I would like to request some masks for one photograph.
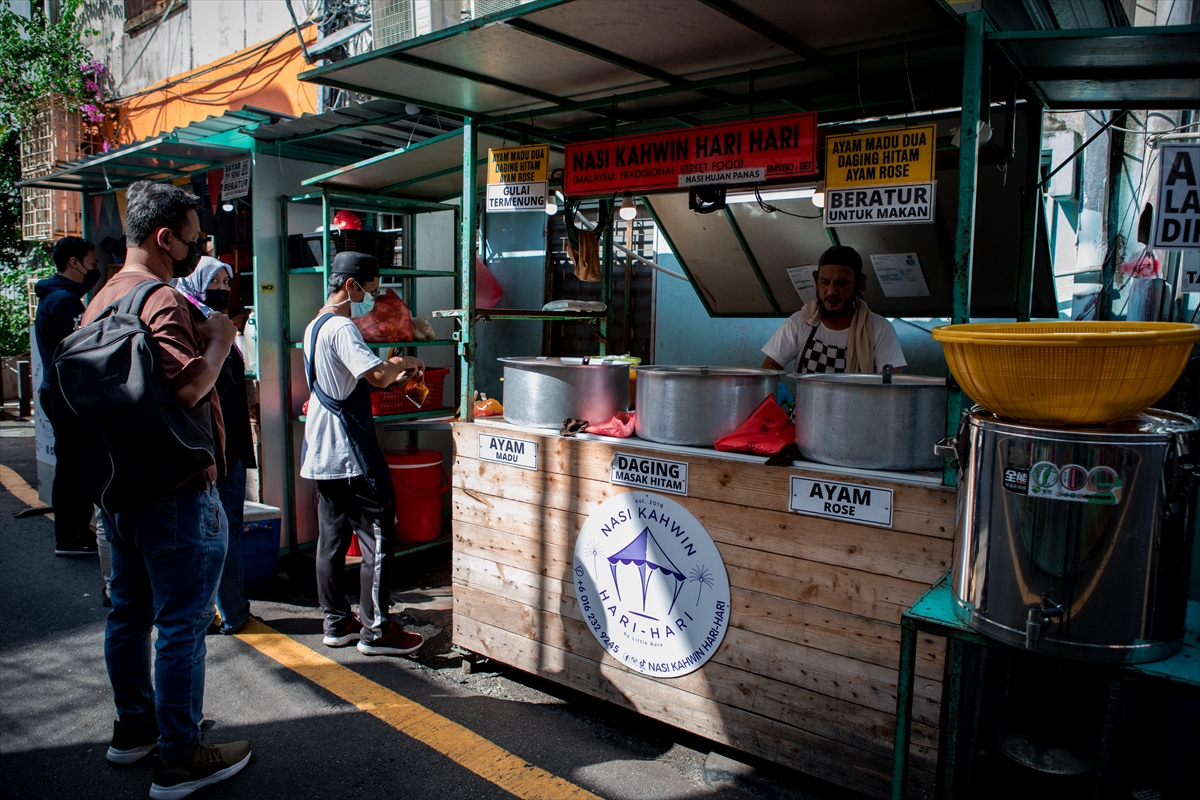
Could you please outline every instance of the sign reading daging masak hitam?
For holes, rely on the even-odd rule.
[[[577,599],[586,624],[602,647],[612,656],[636,672],[658,677],[678,677],[699,669],[718,649],[729,624],[730,592],[728,578],[719,550],[698,520],[675,500],[660,494],[636,491],[611,497],[592,512],[581,529],[574,550],[573,575]]]
[[[810,176],[817,174],[815,111],[734,123],[711,125],[608,140],[565,145],[564,193],[575,196],[685,188],[710,184],[751,184],[779,178]]]
[[[867,224],[929,223],[933,221],[936,187],[935,175],[936,126],[918,127],[829,136],[826,140],[826,191],[824,221],[826,226]]]

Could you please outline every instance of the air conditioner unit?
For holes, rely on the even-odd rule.
[[[372,0],[372,26],[373,48],[378,49],[393,45],[411,38],[428,34],[458,24],[463,21],[499,12],[521,5],[530,0]]]

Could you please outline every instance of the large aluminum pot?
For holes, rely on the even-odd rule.
[[[941,469],[942,458],[934,454],[933,447],[945,435],[947,392],[945,379],[925,376],[894,375],[888,384],[881,374],[796,374],[796,443],[805,459],[843,467],[900,471]]]
[[[1131,419],[1098,428],[1046,428],[1004,421],[978,408],[964,415],[957,437],[941,449],[959,461],[959,499],[953,583],[957,615],[981,634],[1029,651],[1092,662],[1137,663],[1169,657],[1180,649],[1185,626],[1188,575],[1196,496],[1192,480],[1197,442],[1196,419],[1154,409]]]
[[[636,433],[641,439],[673,445],[712,447],[716,440],[735,431],[767,397],[773,395],[783,372],[774,370],[725,367],[677,366],[641,366],[636,368]]]
[[[628,409],[629,391],[629,365],[625,363],[609,364],[597,360],[584,364],[581,359],[567,359],[540,357],[512,357],[498,359],[504,363],[504,418],[506,422],[527,427],[558,428],[566,418],[582,419],[594,423],[603,422]]]

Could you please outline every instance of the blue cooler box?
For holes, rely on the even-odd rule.
[[[244,585],[247,590],[259,588],[268,584],[275,573],[280,546],[281,532],[281,512],[279,508],[250,501],[244,503],[244,529],[242,543],[242,553],[244,576]]]

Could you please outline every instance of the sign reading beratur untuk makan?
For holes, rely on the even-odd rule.
[[[592,511],[581,529],[575,545],[572,576],[579,606],[587,626],[604,650],[630,669],[646,675],[665,678],[678,677],[699,669],[718,649],[728,628],[731,602],[728,577],[721,555],[705,527],[686,509],[671,497],[651,492],[635,491],[611,497]]]

